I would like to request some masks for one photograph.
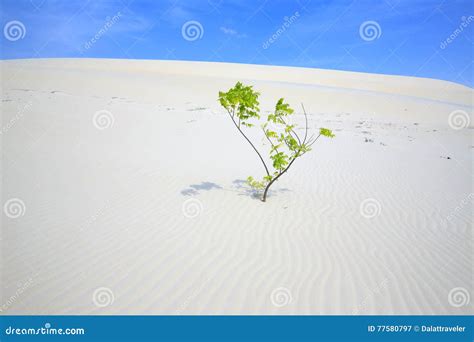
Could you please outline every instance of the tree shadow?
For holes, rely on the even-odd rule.
[[[262,192],[254,189],[249,186],[246,180],[241,179],[237,179],[232,182],[232,187],[224,188],[219,185],[215,183],[206,181],[199,184],[193,184],[182,190],[181,193],[184,196],[193,196],[200,195],[203,191],[220,190],[236,192],[240,196],[246,196],[251,198],[255,200],[261,200]],[[268,195],[270,197],[280,192],[286,192],[291,190],[284,188],[277,189],[270,189]]]
[[[209,182],[202,182],[199,184],[195,184],[189,185],[189,187],[181,191],[181,194],[185,196],[191,196],[198,195],[203,191],[209,191],[215,189],[221,189],[223,188],[219,185],[215,183]]]
[[[250,197],[254,199],[260,200],[261,194],[260,192],[254,189],[249,186],[246,180],[239,179],[235,179],[232,183],[237,191],[239,196],[246,196]]]
[[[234,188],[238,190],[239,194],[239,196],[248,196],[252,198],[252,199],[261,200],[262,195],[263,191],[259,191],[254,189],[249,186],[246,180],[238,179],[237,179],[232,182],[234,186]],[[286,192],[290,191],[289,189],[285,188],[282,188],[278,189],[270,189],[267,195],[267,197],[272,197],[270,196],[274,195],[279,192]]]

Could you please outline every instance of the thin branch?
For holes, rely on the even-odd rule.
[[[241,129],[234,119],[234,117],[228,109],[227,111],[234,124],[238,130],[247,141],[252,147],[257,154],[263,165],[268,176],[270,176],[270,174],[267,166],[263,158],[257,149],[254,145]]]
[[[309,142],[308,141],[308,146],[312,146],[318,139],[321,135],[320,133],[313,141]]]
[[[308,121],[307,114],[305,110],[305,108],[303,104],[304,103],[301,103],[305,118],[305,135],[303,140],[303,144],[307,143],[306,142],[308,130]]]
[[[278,149],[271,140],[269,136],[267,134],[264,128],[262,126],[262,129],[264,133],[265,136],[272,146],[274,150],[278,153],[280,153]],[[282,169],[280,167],[279,171],[281,172]],[[285,142],[286,144],[286,141]]]
[[[275,145],[274,144],[268,136],[264,128],[262,126],[262,131],[263,131],[266,138],[275,150],[276,152],[277,150],[277,154],[279,152]]]
[[[296,139],[301,147],[301,141],[297,133],[291,128],[290,129],[290,130],[289,134],[290,132],[290,136],[292,132],[295,136],[295,137],[292,136],[294,139],[296,136]],[[280,117],[280,118],[287,127],[288,125],[282,117]]]

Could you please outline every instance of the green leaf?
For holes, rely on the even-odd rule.
[[[256,190],[261,190],[265,188],[269,181],[268,181],[265,179],[269,176],[264,177],[263,181],[257,181],[251,176],[250,175],[247,179],[247,184]]]
[[[272,138],[278,138],[278,134],[277,133],[273,131],[268,130],[266,131],[267,137]]]
[[[247,120],[252,119],[260,119],[259,110],[259,103],[258,98],[260,94],[253,90],[252,86],[244,86],[241,82],[237,82],[234,87],[225,92],[219,92],[219,102],[225,109],[232,113],[234,113],[244,126],[251,127],[247,125]]]
[[[324,128],[320,128],[320,135],[321,135],[331,138],[335,137],[335,136],[330,129]]]
[[[264,175],[264,180],[267,182],[269,182],[274,178],[270,175],[266,175],[265,177]]]
[[[283,152],[278,152],[270,157],[273,161],[273,167],[278,170],[280,170],[284,168],[288,163],[288,156]]]

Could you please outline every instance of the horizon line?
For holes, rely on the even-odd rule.
[[[288,68],[303,69],[327,71],[331,71],[345,73],[351,73],[365,75],[370,75],[385,76],[405,78],[412,78],[436,81],[445,82],[465,87],[471,90],[474,90],[474,88],[466,84],[445,79],[403,74],[391,74],[376,72],[364,72],[345,69],[317,68],[319,67],[300,66],[277,64],[262,64],[221,61],[197,60],[175,59],[164,59],[142,58],[99,57],[43,57],[21,58],[5,58],[1,57],[0,61],[29,60],[104,60],[115,60],[138,61],[153,61],[176,62],[181,62],[210,63],[244,65],[267,67],[277,67]]]

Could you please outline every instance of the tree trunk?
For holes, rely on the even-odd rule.
[[[298,152],[285,169],[282,171],[274,178],[268,183],[264,191],[264,193],[262,197],[262,202],[266,202],[266,199],[268,191],[272,184],[288,170],[296,159],[297,159],[299,155],[299,150]]]

